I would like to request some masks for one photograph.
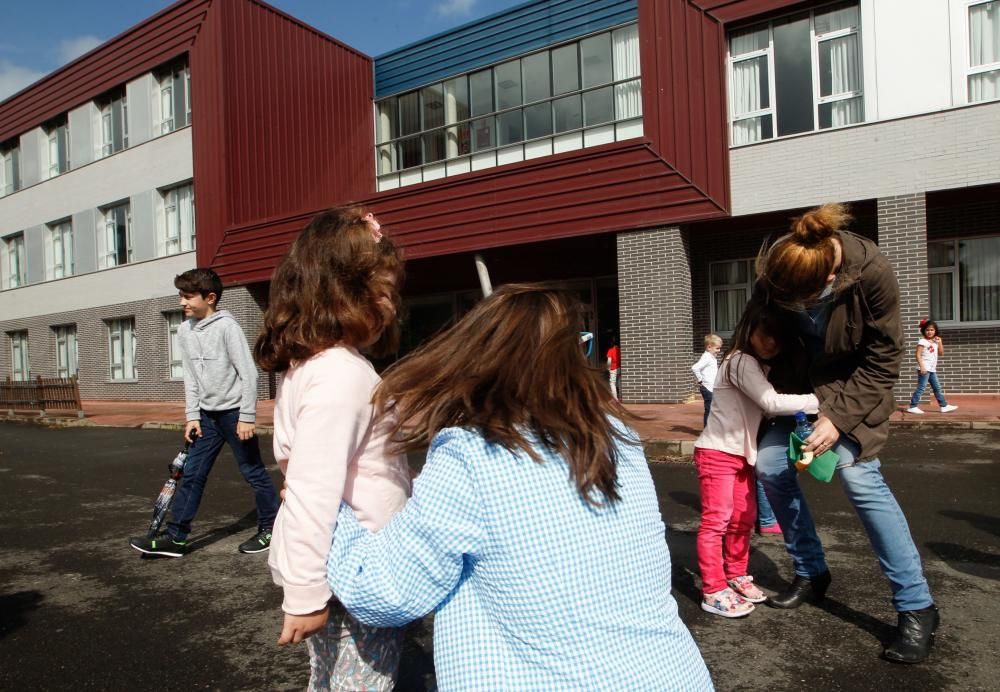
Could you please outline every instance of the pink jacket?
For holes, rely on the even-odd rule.
[[[284,374],[274,407],[274,454],[285,477],[285,496],[275,523],[268,562],[275,583],[284,588],[283,611],[292,614],[307,614],[323,608],[332,596],[326,580],[326,565],[341,500],[350,503],[362,525],[374,531],[382,527],[405,503],[410,492],[410,476],[405,455],[391,453],[387,421],[375,421],[371,397],[380,379],[370,363],[352,347],[338,346],[326,350],[305,361],[296,363]]]
[[[779,394],[767,379],[768,368],[751,355],[736,351],[726,357],[715,379],[713,396],[707,425],[693,445],[697,448],[713,449],[744,457],[750,465],[755,465],[757,454],[757,434],[762,417],[789,416],[801,410],[811,415],[818,412],[818,401],[815,395]],[[732,367],[732,384],[728,373]]]

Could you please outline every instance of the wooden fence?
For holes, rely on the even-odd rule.
[[[33,380],[21,381],[13,381],[9,378],[4,382],[0,382],[0,410],[14,411],[21,410],[40,411],[42,415],[51,410],[73,410],[82,416],[82,407],[77,378],[48,378],[38,377]]]

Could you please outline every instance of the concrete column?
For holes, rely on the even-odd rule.
[[[692,392],[691,364],[693,335],[692,316],[692,290],[690,248],[687,232],[677,227],[619,233],[617,237],[617,252],[619,281],[620,333],[622,357],[620,387],[625,403],[659,403],[684,401]]]
[[[928,316],[929,304],[929,292],[927,274],[927,218],[925,193],[921,193],[886,197],[877,200],[878,242],[880,249],[893,266],[900,287],[901,299],[900,303],[901,321],[906,351],[901,372],[901,378],[895,389],[896,401],[908,400],[914,386],[912,349],[918,338],[918,326],[920,319]]]

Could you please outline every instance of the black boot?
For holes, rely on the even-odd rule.
[[[832,579],[828,570],[810,579],[799,575],[795,576],[792,583],[788,589],[774,596],[769,597],[766,603],[770,606],[782,609],[795,609],[805,602],[817,603],[823,599]]]
[[[883,657],[890,661],[900,663],[918,663],[926,659],[934,642],[935,633],[940,621],[938,609],[933,605],[924,609],[912,611],[899,612],[896,637],[890,645],[883,650]]]

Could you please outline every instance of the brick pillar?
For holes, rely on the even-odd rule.
[[[913,357],[912,348],[915,343],[919,320],[927,315],[929,307],[929,291],[927,275],[927,225],[926,198],[924,192],[881,198],[877,200],[878,245],[894,268],[900,288],[901,298],[901,321],[906,351],[901,370],[901,378],[895,389],[895,399],[900,402],[908,400],[914,386],[913,369]]]
[[[661,229],[618,233],[617,240],[619,291],[622,399],[628,403],[656,403],[682,401],[692,394],[692,377],[690,369],[692,354],[692,286],[689,242],[686,232],[675,226]]]

